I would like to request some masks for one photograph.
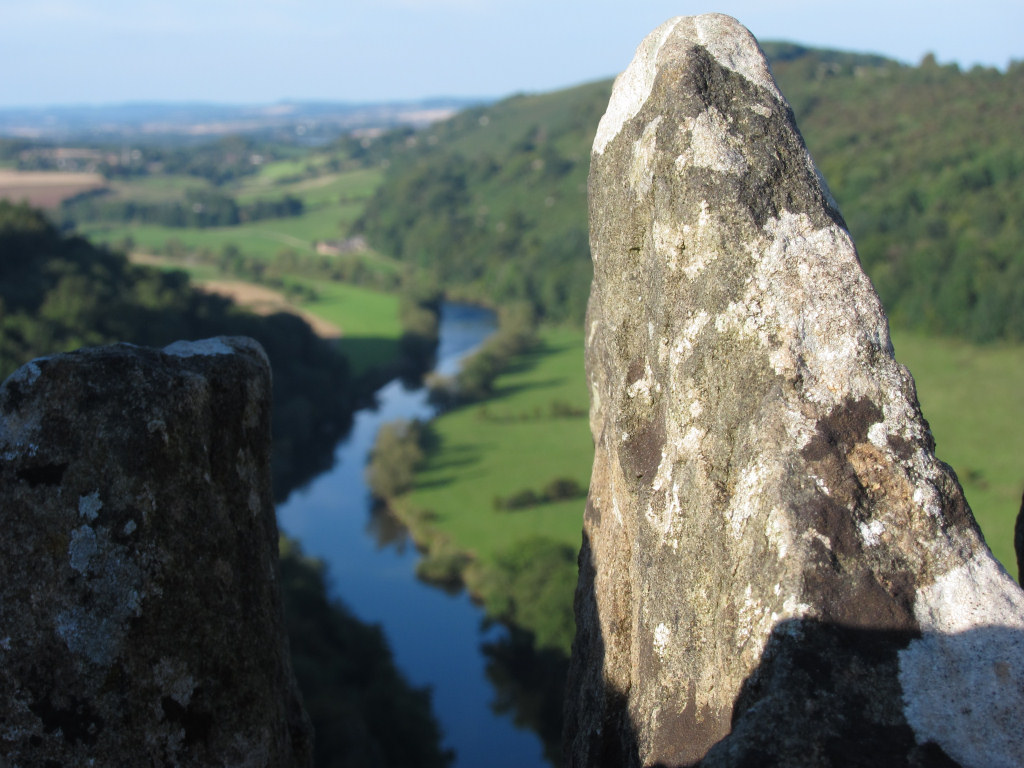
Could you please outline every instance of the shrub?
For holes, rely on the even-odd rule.
[[[414,470],[423,458],[423,451],[420,444],[423,432],[421,422],[400,420],[383,425],[377,435],[366,472],[366,479],[372,494],[377,498],[387,500],[411,489],[414,479]]]

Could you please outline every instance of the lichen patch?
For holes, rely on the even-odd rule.
[[[639,140],[634,144],[633,153],[633,161],[631,165],[629,178],[630,184],[638,196],[644,197],[649,193],[653,183],[655,162],[657,150],[657,130],[663,118],[659,116],[650,122],[645,128]]]
[[[227,344],[221,336],[197,341],[177,341],[163,348],[164,353],[172,356],[181,357],[225,355],[235,354],[235,349]]]
[[[88,525],[84,525],[71,532],[68,549],[69,561],[72,568],[83,575],[87,573],[92,557],[98,552],[98,546],[96,532]]]
[[[735,18],[722,14],[712,13],[694,17],[694,23],[699,41],[721,65],[741,75],[749,81],[769,92],[777,101],[784,102],[782,95],[778,90],[764,57],[755,39]]]
[[[677,171],[682,172],[688,167],[702,168],[721,173],[740,175],[749,170],[749,165],[743,154],[741,139],[730,132],[730,121],[716,107],[711,107],[694,118],[686,118],[680,129],[686,134],[683,140],[688,148],[674,160]]]
[[[769,467],[764,463],[758,461],[743,469],[736,487],[731,497],[729,505],[725,512],[726,521],[733,539],[740,540],[744,538],[747,520],[756,514],[760,505],[760,498],[769,496],[767,486],[770,475]]]
[[[78,512],[80,516],[90,522],[95,521],[99,512],[102,508],[103,504],[99,497],[98,490],[79,498]]]
[[[671,631],[665,623],[659,623],[654,632],[653,646],[655,652],[659,659],[663,661],[671,638]]]
[[[682,256],[686,249],[684,233],[680,226],[660,221],[654,221],[652,229],[654,247],[656,256],[667,265],[670,271],[675,272],[679,267]]]
[[[621,131],[624,124],[631,119],[641,110],[651,93],[657,73],[657,60],[659,52],[682,18],[676,17],[665,22],[645,38],[637,49],[633,59],[628,67],[616,80],[612,95],[607,109],[599,123],[593,146],[593,153],[601,155],[607,146]]]

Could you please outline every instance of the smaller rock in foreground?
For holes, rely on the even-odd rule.
[[[312,738],[290,668],[278,588],[277,533],[269,482],[270,369],[258,344],[242,338],[218,338],[195,343],[179,342],[162,351],[119,345],[39,359],[22,367],[0,386],[0,704],[0,752],[11,766],[309,766]]]

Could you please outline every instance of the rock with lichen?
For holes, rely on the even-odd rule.
[[[566,731],[567,763],[573,766],[890,765],[1024,765],[1024,595],[986,548],[953,471],[938,460],[908,372],[894,360],[886,319],[833,200],[817,172],[755,39],[735,19],[715,14],[672,19],[647,37],[616,85],[594,141],[589,192],[594,277],[587,319],[587,367],[596,455],[585,520]]]
[[[245,338],[217,338],[154,350],[120,345],[38,359],[20,368],[0,386],[0,758],[0,764],[15,766],[304,766],[310,764],[311,736],[289,664],[278,586],[277,533],[269,481],[270,369],[262,348]]]

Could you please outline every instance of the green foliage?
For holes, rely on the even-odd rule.
[[[451,763],[453,755],[441,749],[441,730],[432,713],[429,690],[412,688],[397,669],[381,629],[358,622],[344,607],[327,599],[323,563],[304,557],[296,542],[281,538],[281,585],[293,666],[306,708],[315,728],[315,765],[319,768],[374,768],[418,766],[441,768]]]
[[[431,540],[430,545],[417,564],[416,573],[419,578],[447,590],[456,591],[462,587],[464,571],[472,561],[471,556],[467,553],[457,549],[451,541],[443,537],[435,537]]]
[[[500,511],[505,511],[535,507],[543,501],[540,495],[535,492],[531,489],[523,489],[512,494],[506,497],[496,496],[493,505],[495,510]]]
[[[1024,338],[1024,230],[1019,213],[1024,209],[1024,108],[1024,66],[1010,67],[1006,73],[979,67],[966,72],[928,60],[913,68],[879,57],[768,43],[764,45],[781,88],[791,103],[806,140],[843,211],[865,265],[895,325],[983,340]],[[530,302],[542,318],[582,320],[591,275],[587,236],[586,182],[590,145],[611,84],[598,83],[554,94],[515,97],[493,106],[469,111],[427,131],[426,139],[394,165],[356,225],[379,250],[436,271],[446,286],[461,285],[464,292],[499,304],[516,299]]]
[[[443,294],[436,280],[408,268],[403,275],[399,298],[399,316],[402,329],[400,348],[407,373],[417,378],[432,367],[438,342],[439,317]]]
[[[391,290],[398,282],[400,271],[392,261],[350,242],[348,252],[324,255],[317,252],[317,243],[337,242],[362,210],[365,201],[378,184],[382,173],[377,169],[360,169],[337,172],[328,170],[337,157],[322,151],[304,150],[304,162],[273,162],[260,166],[260,172],[217,187],[199,178],[156,173],[117,179],[109,184],[110,193],[79,204],[111,207],[115,216],[74,216],[77,230],[97,242],[116,243],[130,236],[138,252],[171,255],[171,240],[179,242],[178,255],[210,260],[228,245],[236,246],[248,261],[272,260],[285,248],[305,260],[303,268],[318,270],[324,277]],[[167,226],[197,216],[185,199],[201,203],[203,196],[230,200],[238,211],[236,224],[229,210],[203,222],[211,226]],[[133,221],[124,221],[121,209],[133,211]],[[149,216],[153,212],[177,216],[177,220]],[[147,223],[142,219],[164,220],[165,224]]]
[[[275,199],[260,199],[242,204],[237,203],[234,197],[215,190],[199,189],[187,189],[182,200],[150,201],[111,197],[106,190],[81,194],[62,203],[59,215],[65,226],[69,228],[81,223],[105,222],[151,224],[175,228],[198,228],[235,226],[245,222],[301,216],[304,212],[304,202],[296,196],[288,195]]]
[[[1024,231],[1016,214],[1024,208],[1024,149],[1019,140],[1024,127],[1024,69],[1011,67],[1005,74],[979,67],[963,73],[955,65],[940,66],[928,57],[916,68],[876,59],[870,60],[799,48],[795,54],[772,65],[783,91],[791,101],[803,134],[844,214],[863,261],[895,325],[984,341],[1024,338]]]
[[[262,142],[252,137],[240,136],[226,136],[216,141],[196,146],[164,146],[148,144],[140,145],[126,158],[117,156],[115,162],[105,162],[100,170],[110,178],[147,174],[151,173],[188,175],[204,179],[216,185],[220,185],[258,172],[262,164],[279,155],[280,147]]]
[[[415,468],[423,459],[423,451],[421,447],[424,431],[421,422],[400,420],[383,425],[377,434],[366,473],[367,484],[375,498],[387,500],[407,491],[412,487]]]
[[[500,511],[508,511],[528,508],[547,503],[585,497],[587,492],[575,479],[566,477],[552,479],[539,493],[529,489],[518,491],[506,497],[496,496],[493,505],[494,509]]]
[[[444,285],[461,285],[464,294],[502,305],[515,301],[528,302],[540,317],[557,319],[582,318],[590,280],[586,218],[586,177],[589,165],[589,146],[609,91],[605,83],[543,96],[517,97],[496,106],[471,110],[426,131],[417,148],[396,162],[355,226],[377,249],[435,272]]]
[[[487,615],[531,629],[538,647],[561,650],[568,655],[575,632],[571,603],[577,579],[577,565],[576,550],[572,547],[545,537],[535,537],[517,543],[501,552],[473,586],[481,594]]]
[[[388,163],[415,147],[418,142],[414,129],[407,127],[400,127],[377,136],[354,134],[342,135],[326,148],[336,155],[346,159],[338,163],[343,167],[372,168]]]
[[[343,258],[302,253],[290,248],[280,249],[272,257],[259,257],[243,251],[233,242],[228,241],[215,253],[208,250],[201,250],[186,254],[191,265],[213,267],[219,274],[277,289],[287,289],[290,279],[307,278],[317,281],[339,282],[385,291],[395,291],[401,283],[401,278],[396,271],[369,266],[367,260],[355,255]]]
[[[192,290],[186,274],[130,265],[122,255],[96,247],[83,238],[62,236],[41,213],[26,206],[0,201],[0,377],[5,377],[31,358],[91,345],[126,341],[158,348],[178,339],[228,335],[252,336],[264,346],[273,367],[273,470],[276,495],[280,498],[298,484],[329,466],[334,443],[349,423],[355,400],[346,360],[296,316],[283,313],[262,318],[236,310],[226,299]]]
[[[487,339],[478,350],[464,360],[458,373],[451,379],[435,378],[430,381],[431,397],[436,404],[446,407],[483,400],[492,394],[494,380],[507,366],[512,358],[536,343],[536,329],[532,309],[527,303],[514,303],[500,309],[498,330]]]

